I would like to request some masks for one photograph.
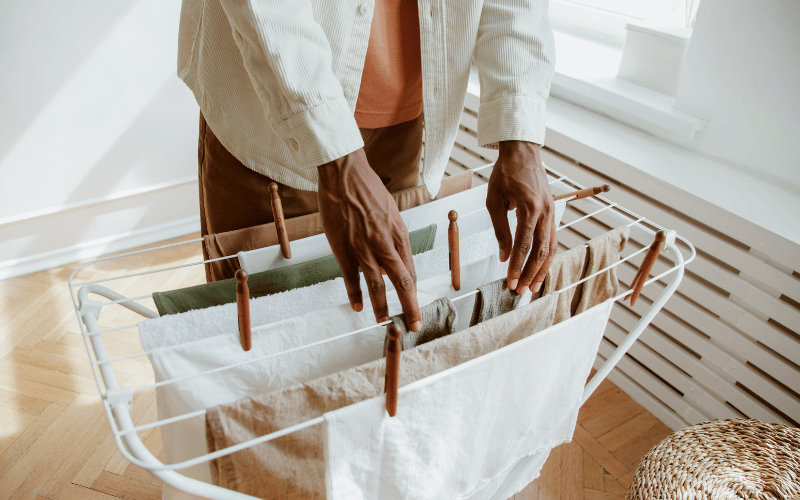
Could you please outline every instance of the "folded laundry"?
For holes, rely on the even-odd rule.
[[[239,251],[248,251],[271,246],[278,244],[277,234],[274,223],[269,223],[239,230],[203,236],[203,244],[210,260],[236,255]],[[323,233],[318,212],[285,220],[288,237],[292,241]],[[425,187],[420,186],[392,193],[400,211],[406,210],[432,201]],[[468,190],[472,184],[473,171],[469,170],[462,173],[444,178],[440,190],[435,199],[439,199]],[[216,281],[233,278],[235,273],[240,267],[236,257],[207,263],[212,281]]]
[[[407,350],[447,335],[451,334],[455,331],[458,316],[456,308],[450,298],[442,297],[425,306],[420,308],[422,327],[420,331],[414,332],[408,330],[403,315],[396,315],[390,318],[402,331],[401,346],[403,350]],[[387,336],[384,346],[384,357],[386,352]]]
[[[340,408],[381,395],[383,391],[385,360],[381,359],[288,388],[208,409],[206,416],[206,433],[209,451],[215,451],[311,419]],[[326,499],[324,437],[321,426],[313,426],[214,460],[211,465],[214,482],[224,487],[263,498],[288,499]],[[552,324],[557,296],[548,295],[523,308],[460,332],[445,336],[403,352],[401,356],[400,386],[428,377],[496,350],[545,329]],[[496,408],[486,406],[485,411],[496,412]],[[485,407],[481,403],[472,410]],[[448,495],[434,498],[455,498]]]
[[[332,280],[342,275],[335,257],[333,255],[310,261],[252,274],[247,281],[251,297],[261,297]],[[154,292],[153,299],[158,311],[161,316],[180,313],[235,302],[236,279],[227,279],[197,286],[164,292]],[[424,252],[433,248],[437,227],[435,223],[411,233],[409,237],[413,255]]]

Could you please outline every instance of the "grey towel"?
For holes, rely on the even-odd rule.
[[[510,311],[514,310],[522,297],[514,291],[508,289],[506,277],[486,284],[479,286],[474,308],[470,324],[472,326]]]
[[[403,350],[407,350],[447,335],[454,333],[458,318],[456,308],[449,298],[440,298],[420,309],[423,327],[418,333],[408,331],[402,314],[391,317],[392,321],[399,326],[402,333],[401,344]],[[388,335],[384,345],[384,356],[388,345]]]

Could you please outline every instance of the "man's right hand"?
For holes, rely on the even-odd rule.
[[[351,306],[357,313],[363,309],[363,300],[360,285],[359,266],[364,273],[376,321],[381,322],[389,319],[389,314],[381,268],[385,270],[397,292],[409,331],[420,331],[422,324],[416,294],[416,278],[407,228],[401,218],[395,202],[369,164],[362,148],[339,159],[318,167],[319,178],[318,201],[323,228],[342,272]]]

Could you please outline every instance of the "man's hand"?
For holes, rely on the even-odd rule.
[[[342,272],[351,306],[357,312],[363,309],[362,291],[360,287],[359,266],[364,273],[376,320],[381,323],[389,318],[389,314],[381,268],[385,270],[396,290],[403,308],[406,323],[411,331],[419,331],[422,327],[416,294],[416,278],[407,228],[401,218],[395,202],[381,181],[368,164],[365,152],[361,149],[339,159],[318,167],[319,178],[318,201],[323,228]]]
[[[499,155],[490,177],[486,204],[492,220],[500,249],[500,260],[504,262],[510,257],[507,280],[509,288],[522,295],[527,287],[533,292],[538,292],[557,250],[556,229],[554,219],[554,203],[540,155],[540,145],[523,141],[500,141]],[[512,237],[507,218],[507,212],[516,208],[517,227],[512,249]]]

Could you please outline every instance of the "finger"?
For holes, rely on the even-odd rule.
[[[521,275],[526,258],[531,248],[533,236],[535,220],[532,220],[528,210],[521,205],[517,210],[517,224],[516,233],[509,262],[507,281],[509,289],[513,290],[517,289],[519,279]]]
[[[551,215],[549,210],[539,212],[538,220],[533,230],[532,246],[532,250],[527,258],[524,268],[520,276],[520,280],[516,289],[524,291],[524,289],[529,287],[532,282],[534,277],[548,258],[550,249],[549,242],[551,231]]]
[[[359,267],[358,263],[354,258],[350,258],[345,251],[343,258],[339,258],[339,254],[335,254],[336,258],[341,270],[351,308],[356,312],[361,312],[363,309],[363,298],[360,284]]]
[[[395,249],[400,259],[401,259],[412,278],[415,285],[416,285],[417,277],[415,270],[415,266],[413,258],[413,254],[407,230],[402,233],[396,233],[394,242],[395,244]]]
[[[365,279],[376,320],[378,322],[382,322],[389,319],[388,307],[385,292],[385,284],[378,264],[371,255],[362,258],[360,262]]]
[[[497,194],[490,194],[487,198],[486,206],[491,219],[499,246],[500,252],[499,256],[500,261],[504,262],[508,259],[512,245],[512,240],[511,233],[508,221],[508,210],[501,195]]]
[[[404,316],[408,329],[414,332],[419,331],[422,327],[422,320],[417,298],[416,280],[411,253],[410,245],[401,243],[399,251],[394,253],[392,262],[384,262],[388,275],[394,286],[403,310]]]
[[[549,268],[557,252],[557,241],[554,215],[550,214],[543,222],[542,220],[536,230],[535,239],[541,236],[539,229],[541,228],[547,236],[546,240],[541,240],[537,243],[534,243],[534,248],[523,271],[523,275],[517,290],[520,294],[524,293],[526,288],[533,292],[538,292]]]
[[[542,266],[534,278],[532,285],[531,291],[535,293],[539,292],[558,250],[557,228],[555,222],[555,218],[551,224],[550,249],[548,259]]]

